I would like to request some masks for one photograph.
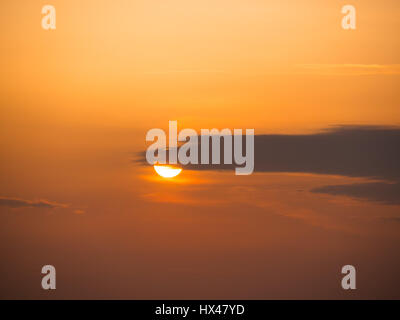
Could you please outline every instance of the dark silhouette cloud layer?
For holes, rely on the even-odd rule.
[[[339,186],[327,186],[315,189],[313,192],[325,193],[339,195],[345,195],[393,204],[400,204],[400,127],[372,126],[338,126],[315,134],[295,135],[258,135],[254,137],[255,149],[254,172],[290,172],[341,175],[351,177],[360,177],[391,181],[396,183],[374,183]],[[192,170],[233,170],[236,165],[196,165],[190,164],[183,167]],[[145,163],[144,153],[140,161]],[[221,148],[221,156],[223,147],[223,142]]]
[[[255,172],[298,172],[322,174],[334,174],[355,177],[364,177],[393,180],[400,180],[400,128],[377,127],[371,126],[342,126],[316,134],[300,135],[255,135]],[[196,170],[221,170],[234,169],[233,165],[189,165],[185,168]]]

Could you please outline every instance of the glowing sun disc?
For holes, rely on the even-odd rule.
[[[182,170],[181,168],[178,168],[170,166],[154,165],[154,168],[157,173],[158,174],[162,177],[167,178],[171,178],[176,176],[180,174]]]

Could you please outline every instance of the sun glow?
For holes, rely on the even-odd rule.
[[[181,168],[174,167],[166,165],[154,165],[154,168],[157,173],[158,174],[162,177],[167,178],[172,178],[180,174],[182,170]]]

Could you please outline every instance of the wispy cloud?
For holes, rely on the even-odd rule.
[[[27,200],[16,198],[4,197],[0,197],[0,206],[8,207],[13,208],[29,207],[34,208],[65,208],[69,206],[66,204],[58,203],[43,199],[39,200]]]
[[[385,64],[387,65],[379,64],[302,64],[300,65],[296,65],[296,68],[302,73],[324,75],[358,76],[361,75],[400,75],[400,64]]]
[[[371,182],[369,183],[362,183],[342,185],[329,185],[316,188],[310,191],[316,193],[321,193],[333,195],[343,195],[348,196],[353,198],[362,199],[393,205],[400,205],[400,183]]]
[[[166,70],[146,71],[141,74],[151,75],[155,75],[172,74],[194,74],[199,73],[197,74],[205,73],[224,74],[228,73],[227,72],[223,70],[202,69],[169,69],[167,70]]]

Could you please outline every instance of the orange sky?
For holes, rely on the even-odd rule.
[[[152,1],[2,0],[0,6],[0,146],[0,197],[36,201],[43,199],[63,205],[50,208],[0,206],[0,251],[6,258],[0,270],[8,279],[2,282],[0,298],[347,298],[398,298],[399,240],[398,205],[387,205],[338,196],[315,194],[307,191],[322,185],[356,183],[367,178],[292,173],[258,173],[245,177],[236,177],[233,173],[184,171],[175,179],[166,181],[156,176],[151,168],[131,163],[135,153],[145,150],[145,133],[152,128],[168,128],[168,120],[178,120],[179,128],[255,128],[256,133],[310,133],[337,124],[400,125],[399,58],[400,6],[398,0],[353,0],[349,1],[291,0]],[[339,288],[340,266],[354,262],[360,269],[360,291],[347,295]],[[51,295],[40,290],[40,267],[54,262],[59,279],[57,291]],[[341,28],[341,6],[352,3],[357,10],[357,30],[346,31]],[[41,28],[41,6],[53,4],[57,11],[57,30],[47,32]],[[372,278],[380,278],[378,283],[367,282]]]
[[[149,126],[165,126],[168,119],[179,119],[185,127],[220,126],[252,127],[264,131],[303,131],[340,123],[370,123],[391,124],[400,122],[399,97],[395,91],[400,70],[397,58],[400,44],[397,33],[399,26],[397,1],[351,1],[357,10],[357,30],[345,31],[340,26],[342,1],[325,2],[316,0],[288,1],[116,1],[55,1],[51,4],[57,9],[57,27],[55,31],[45,32],[41,27],[41,1],[3,2],[1,16],[2,31],[0,35],[2,70],[2,103],[7,120],[4,125],[18,123],[20,113],[28,114],[36,120],[47,124],[57,122],[79,125],[111,126],[148,129]]]

